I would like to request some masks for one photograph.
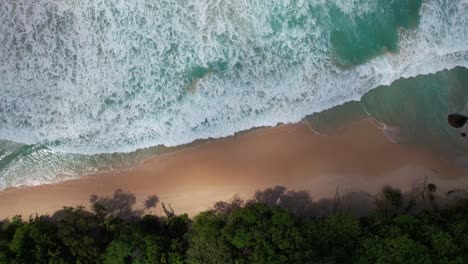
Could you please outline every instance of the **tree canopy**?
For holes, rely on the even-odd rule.
[[[309,194],[302,192],[293,192],[279,186],[256,194],[251,200],[243,201],[237,197],[231,201],[216,203],[212,209],[200,213],[192,219],[185,214],[177,215],[168,204],[163,206],[167,216],[158,216],[133,210],[131,205],[136,201],[133,196],[118,189],[114,197],[120,202],[115,204],[112,198],[92,197],[93,205],[90,211],[82,207],[67,207],[51,216],[34,216],[26,220],[19,216],[3,221],[0,226],[0,263],[139,263],[290,263],[408,263],[421,264],[432,263],[463,264],[468,260],[468,199],[461,199],[444,207],[433,206],[435,198],[431,196],[431,206],[418,211],[409,210],[407,205],[411,203],[400,191],[387,187],[377,196],[375,210],[362,218],[337,210],[326,213],[312,214],[320,205],[313,202]],[[144,205],[148,208],[154,208],[160,200],[155,196],[150,196]],[[436,189],[431,187],[430,193],[434,193]]]

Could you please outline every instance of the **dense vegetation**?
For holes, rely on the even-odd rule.
[[[92,197],[93,207],[90,212],[81,207],[73,208],[67,207],[51,216],[35,216],[26,221],[18,216],[2,223],[0,231],[0,263],[224,263],[454,263],[468,263],[468,199],[460,199],[448,206],[440,207],[432,194],[436,186],[430,186],[426,195],[428,206],[414,212],[417,202],[404,196],[400,191],[389,188],[384,189],[381,195],[372,197],[375,205],[370,213],[360,217],[352,216],[336,208],[341,199],[335,199],[329,204],[331,209],[328,213],[317,213],[323,204],[313,203],[306,192],[287,192],[282,186],[258,192],[253,199],[246,202],[236,198],[229,202],[217,202],[212,210],[203,212],[191,219],[186,215],[176,215],[170,206],[162,205],[167,216],[161,217],[133,210],[129,207],[136,201],[134,195],[117,190],[113,198]],[[154,207],[159,199],[154,195],[144,203],[147,208]]]

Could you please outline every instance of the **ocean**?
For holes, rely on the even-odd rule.
[[[0,0],[0,189],[22,185],[32,185],[63,180],[85,174],[128,167],[147,157],[164,151],[166,147],[177,146],[201,139],[225,137],[250,128],[297,122],[315,113],[348,105],[396,130],[395,141],[427,148],[463,162],[467,143],[445,124],[447,112],[462,111],[468,104],[468,0],[258,0],[234,1],[212,0],[138,0],[122,1],[110,0],[56,1]],[[318,123],[334,123],[323,117],[317,117]],[[337,121],[341,117],[331,114]]]

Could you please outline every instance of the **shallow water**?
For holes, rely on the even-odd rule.
[[[251,128],[298,121],[308,115],[360,98],[369,91],[400,79],[468,65],[468,2],[463,0],[360,0],[222,1],[206,0],[190,1],[168,0],[96,1],[0,0],[0,139],[9,140],[0,142],[0,187],[48,182],[98,170],[124,167],[158,151],[153,149],[134,151],[160,145],[175,146],[199,139],[223,137]],[[445,110],[456,110],[459,103],[450,101],[452,92],[443,86],[465,74],[458,69],[419,83],[418,92],[407,92],[407,82],[398,82],[382,92],[385,102],[374,99],[372,93],[363,100],[364,107],[379,120],[400,127],[401,138],[427,146],[433,138],[429,132],[424,138],[417,131],[405,132],[403,128],[414,123],[418,115],[428,116],[425,109],[431,111],[432,117]],[[408,96],[417,108],[407,118],[390,109],[401,109]],[[435,137],[454,134],[437,122]],[[430,122],[418,125],[422,130],[433,131]],[[467,101],[465,96],[453,95],[458,99]],[[108,154],[115,152],[132,152],[128,154]],[[461,84],[456,90],[466,91]]]
[[[414,145],[435,151],[448,156],[454,156],[468,155],[468,141],[460,135],[460,130],[452,128],[447,121],[447,115],[451,113],[464,112],[468,102],[468,70],[464,68],[457,68],[450,71],[444,71],[434,75],[422,76],[406,80],[395,81],[388,89],[384,88],[372,91],[365,95],[361,101],[366,110],[376,119],[390,126],[399,127],[399,142]]]
[[[444,156],[449,160],[468,155],[468,140],[460,136],[461,130],[452,128],[447,122],[447,114],[466,111],[468,104],[468,69],[459,67],[452,70],[447,70],[429,75],[423,75],[412,78],[399,80],[388,86],[381,86],[364,95],[360,101],[347,103],[307,118],[318,132],[330,133],[343,123],[358,119],[370,117],[381,123],[383,129],[387,130],[390,136],[396,142],[407,145],[415,146],[421,149],[434,152]]]

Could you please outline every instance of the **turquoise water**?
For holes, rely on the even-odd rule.
[[[81,176],[100,172],[127,169],[133,167],[143,160],[151,156],[161,153],[165,151],[165,147],[157,147],[144,149],[129,153],[114,153],[89,155],[58,152],[46,146],[38,144],[29,145],[0,140],[0,189],[16,186],[45,184],[75,178],[79,175]]]
[[[463,0],[293,0],[289,1],[273,0],[224,1],[146,0],[116,1],[105,0],[63,1],[0,0],[0,140],[0,187],[48,182],[102,169],[111,169],[120,164],[133,164],[141,154],[110,154],[127,152],[148,154],[153,152],[141,150],[157,146],[177,146],[199,139],[224,137],[249,128],[298,121],[306,116],[359,98],[377,87],[390,84],[400,79],[429,74],[459,66],[468,67],[468,3]],[[369,98],[363,101],[382,120],[392,123],[392,107],[402,106],[395,98],[407,91],[404,87],[388,94],[388,103],[377,106]],[[428,96],[441,96],[432,90],[441,89],[428,87]],[[405,86],[397,82],[394,87]]]
[[[447,114],[460,112],[467,114],[468,106],[468,68],[456,68],[450,71],[444,71],[430,76],[420,76],[406,80],[398,80],[389,87],[373,90],[364,96],[361,103],[370,115],[385,124],[399,128],[398,142],[419,146],[449,156],[468,156],[468,140],[460,136],[460,130],[452,128],[447,122]]]
[[[439,154],[449,159],[455,159],[468,158],[468,140],[460,136],[461,130],[452,128],[447,122],[447,115],[451,113],[468,113],[468,69],[458,67],[451,70],[442,71],[435,74],[423,75],[406,79],[401,79],[388,86],[381,86],[364,95],[360,101],[349,102],[325,111],[307,118],[318,131],[324,133],[330,133],[342,124],[365,118],[373,118],[387,127],[389,137],[401,144],[409,145]]]

